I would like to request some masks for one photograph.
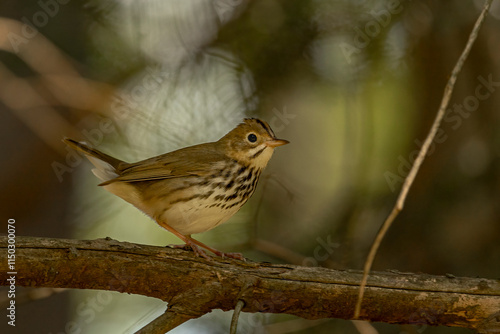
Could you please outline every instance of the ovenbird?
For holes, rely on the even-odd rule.
[[[92,171],[102,182],[99,186],[130,203],[151,217],[162,227],[171,232],[185,242],[199,256],[208,257],[200,246],[219,256],[244,259],[240,253],[223,253],[192,238],[191,234],[207,231],[225,222],[239,210],[253,194],[262,171],[266,166],[272,155],[275,147],[287,144],[287,140],[277,139],[269,125],[260,119],[248,118],[218,141],[191,146],[134,163],[128,163],[110,156],[86,145],[68,138],[63,139],[65,143],[76,150],[83,152],[95,167]]]

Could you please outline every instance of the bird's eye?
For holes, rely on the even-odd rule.
[[[257,137],[254,133],[250,133],[247,137],[248,141],[251,143],[255,143],[257,141]]]

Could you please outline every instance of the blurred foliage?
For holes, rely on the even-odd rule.
[[[269,0],[159,1],[126,2],[107,0],[62,3],[26,1],[0,2],[0,109],[2,168],[2,216],[17,218],[20,234],[85,238],[110,237],[121,240],[158,244],[177,243],[175,239],[127,204],[100,189],[86,163],[57,178],[53,162],[67,163],[68,153],[58,141],[67,134],[82,139],[95,138],[103,150],[125,160],[137,160],[184,146],[217,139],[245,116],[258,115],[269,122],[278,136],[290,140],[292,144],[277,150],[253,199],[227,224],[196,237],[221,249],[242,251],[250,259],[360,269],[376,232],[394,204],[397,193],[438,109],[446,81],[466,41],[483,1],[423,1]],[[374,270],[390,269],[462,276],[500,277],[500,139],[498,106],[500,102],[500,4],[496,2],[460,75],[441,134],[424,163],[403,210],[384,241],[375,262]],[[65,297],[48,298],[19,308],[20,332],[46,331],[64,332],[69,321],[75,321],[82,333],[119,332],[145,321],[162,305],[144,298],[114,294],[90,322],[83,314],[96,292],[80,292],[74,295],[69,314],[55,320],[45,314],[69,302]],[[245,333],[358,333],[350,322],[331,320],[315,323],[286,316],[244,315]],[[227,333],[230,314],[215,313],[184,325],[175,332]],[[375,324],[380,333],[465,333],[461,329],[409,327]],[[38,35],[29,39],[21,33],[27,21],[36,27]],[[26,39],[19,52],[13,49],[12,32]],[[93,132],[107,119],[113,120],[112,131]],[[267,247],[265,241],[280,247],[280,252]],[[126,114],[120,118],[115,101]],[[151,78],[157,85],[145,85]]]

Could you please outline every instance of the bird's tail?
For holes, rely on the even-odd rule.
[[[84,143],[73,140],[69,138],[64,138],[62,141],[72,148],[85,154],[89,160],[96,168],[92,169],[92,171],[97,178],[104,182],[108,181],[115,178],[119,176],[118,172],[120,164],[123,164],[124,162],[90,147]]]

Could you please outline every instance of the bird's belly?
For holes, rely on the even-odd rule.
[[[185,204],[178,203],[167,210],[161,215],[160,220],[172,227],[182,234],[185,235],[195,234],[207,231],[225,222],[239,210],[244,203],[238,203],[231,207],[232,203],[223,208],[224,205],[216,206],[213,201],[206,199],[194,199]]]
[[[225,222],[241,208],[252,195],[255,189],[261,170],[257,168],[247,168],[244,172],[238,173],[236,178],[229,179],[224,175],[217,175],[210,178],[195,177],[171,179],[144,184],[140,190],[142,195],[139,203],[133,204],[157,221],[160,225],[167,224],[183,235],[195,234],[207,231]]]

